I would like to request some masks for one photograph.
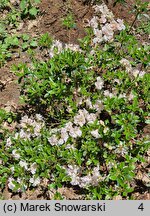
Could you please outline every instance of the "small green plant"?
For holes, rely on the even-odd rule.
[[[9,0],[1,0],[0,3],[0,11],[1,11],[6,8],[8,7],[9,9],[10,3],[9,5]]]
[[[53,41],[51,37],[50,37],[48,33],[44,33],[46,34],[41,35],[40,40],[39,38],[38,45],[42,48],[50,48],[52,44],[52,40]]]
[[[141,15],[146,13],[147,11],[148,13],[148,2],[144,2],[140,0],[136,0],[136,2],[132,11],[135,15],[135,17],[130,27],[129,31],[130,33],[135,24],[138,19],[138,17],[142,16]]]
[[[37,15],[39,11],[36,6],[36,4],[40,3],[40,0],[21,0],[20,5],[21,13],[21,17],[24,18],[28,16],[32,18],[35,18]]]
[[[69,42],[70,40],[70,30],[76,28],[76,25],[73,14],[71,13],[70,13],[63,19],[62,24],[63,26],[67,28],[68,32]]]
[[[10,12],[8,13],[5,21],[7,24],[8,25],[15,26],[13,27],[18,27],[19,23],[21,16],[20,18],[20,13],[17,9],[13,8],[12,8]]]
[[[113,8],[114,7],[119,3],[123,4],[128,3],[124,0],[115,0],[113,4]]]
[[[63,26],[67,27],[67,29],[75,28],[76,27],[76,23],[75,23],[73,15],[70,13],[63,19],[62,25],[63,23]]]

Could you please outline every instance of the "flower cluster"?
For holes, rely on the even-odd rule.
[[[69,122],[62,128],[55,130],[54,129],[51,131],[52,137],[51,135],[48,139],[49,142],[52,146],[57,145],[61,145],[67,142],[67,141],[69,137],[70,136],[75,139],[82,136],[82,132],[81,127],[82,127],[86,124],[93,124],[96,120],[98,116],[98,114],[102,111],[104,107],[103,106],[102,101],[98,100],[96,102],[93,106],[89,98],[88,100],[94,110],[95,108],[97,112],[95,113],[89,113],[85,108],[83,109],[79,109],[78,113],[74,116],[73,122]]]
[[[22,185],[23,189],[26,190],[27,189],[27,185],[25,184],[24,184],[23,180],[22,180],[19,178],[16,179],[16,181],[13,177],[9,177],[8,180],[8,188],[12,190],[14,190],[16,186],[16,185],[20,184],[18,185]],[[17,191],[20,192],[23,190],[20,188],[18,188]]]
[[[30,118],[26,115],[22,117],[21,121],[20,119],[20,123],[19,125],[20,131],[15,134],[15,139],[21,138],[26,139],[31,139],[33,137],[37,137],[41,136],[41,131],[42,129],[45,125],[45,123],[42,116],[40,114],[36,114],[35,116],[35,120],[32,116]],[[5,145],[8,146],[8,143]]]
[[[97,186],[100,181],[104,180],[104,177],[101,176],[99,170],[99,166],[93,168],[92,172],[90,173],[87,174],[89,175],[82,176],[82,172],[81,168],[80,168],[76,165],[69,165],[66,167],[63,168],[65,169],[67,174],[71,179],[71,184],[74,185],[78,185],[82,188],[85,188],[89,186],[89,185],[93,186]]]
[[[68,49],[73,51],[75,52],[77,51],[82,52],[82,51],[79,47],[79,45],[73,44],[67,44],[63,43],[58,40],[53,40],[53,43],[49,51],[49,55],[51,59],[53,56],[62,52],[65,50],[69,50]]]
[[[19,163],[18,163],[20,167],[24,169],[24,171],[29,172],[32,176],[29,181],[30,184],[35,187],[36,186],[40,184],[40,180],[42,180],[38,177],[35,177],[35,176],[37,169],[38,166],[37,166],[36,162],[32,163],[29,167],[29,164],[25,161],[20,160]],[[18,183],[25,188],[27,188],[27,187],[24,183],[22,178],[22,180],[19,178],[16,179],[12,177],[9,177],[8,182],[8,188],[12,190],[16,187],[16,183],[17,185]],[[15,170],[14,166],[13,165],[10,169],[12,173],[13,174]],[[21,187],[19,187],[18,191],[21,191]],[[19,158],[15,158],[18,159],[21,157],[19,155]],[[16,151],[15,149],[14,151]]]
[[[104,82],[102,78],[101,77],[97,77],[97,82],[95,82],[96,89],[101,90],[103,88]]]
[[[120,60],[120,62],[125,69],[127,73],[128,72],[130,76],[133,76],[134,78],[139,77],[140,77],[140,78],[144,76],[145,72],[146,71],[141,71],[135,68],[136,69],[133,68],[129,60],[128,60],[124,58]]]
[[[120,31],[125,29],[125,25],[123,24],[123,20],[119,19],[115,20],[114,17],[114,15],[109,10],[105,4],[104,3],[100,5],[97,5],[93,6],[97,15],[95,16],[90,20],[88,25],[93,28],[93,32],[95,37],[93,39],[93,44],[102,43],[100,42],[107,41],[112,41],[114,36],[114,32],[116,31]]]

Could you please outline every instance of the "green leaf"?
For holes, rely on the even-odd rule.
[[[149,119],[145,121],[146,124],[150,124],[150,119]]]
[[[37,4],[41,2],[41,0],[35,0],[33,1]]]
[[[20,4],[20,7],[22,11],[25,10],[25,9],[27,5],[27,1],[26,0],[22,0]]]
[[[33,47],[37,47],[38,45],[36,41],[34,40],[33,39],[30,43],[30,46]]]
[[[22,37],[23,41],[28,41],[30,37],[30,36],[26,34],[23,34]]]
[[[29,44],[26,42],[25,41],[22,45],[22,50],[26,50],[28,48]]]
[[[13,37],[12,44],[12,45],[17,46],[19,45],[19,41],[17,37],[15,37],[14,39]]]
[[[36,8],[37,7],[33,7],[29,10],[29,14],[34,17],[37,15],[38,11]]]

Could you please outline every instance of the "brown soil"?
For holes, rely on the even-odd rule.
[[[84,5],[82,0],[42,0],[39,8],[41,12],[41,16],[35,20],[25,20],[17,33],[29,33],[33,37],[40,35],[47,32],[54,38],[59,40],[65,43],[72,43],[77,44],[79,38],[83,38],[86,34],[84,26],[88,18],[90,20],[93,14],[93,8],[89,5]],[[19,62],[30,62],[24,54],[21,54],[19,60],[17,57],[5,65],[4,67],[0,68],[0,107],[4,107],[8,102],[12,101],[18,105],[19,99],[18,101],[19,93],[19,87],[17,84],[15,76],[11,74],[10,66]],[[134,15],[130,11],[133,5],[134,0],[126,0],[127,4],[123,5],[118,3],[114,8],[113,5],[114,0],[108,0],[110,1],[105,0],[109,8],[113,11],[114,15],[118,18],[124,19],[127,23],[132,23],[134,19]],[[67,12],[71,12],[74,16],[76,24],[76,28],[72,29],[68,31],[67,28],[62,25],[62,21],[65,16],[69,13]],[[140,38],[143,42],[143,39],[147,41],[147,36]],[[37,50],[39,57],[42,54]],[[145,1],[147,0],[142,0]]]
[[[86,34],[85,35],[84,25],[84,21],[91,18],[93,14],[93,11],[91,7],[83,5],[80,1],[75,0],[65,1],[59,0],[55,1],[51,0],[52,1],[43,0],[41,6],[40,4],[40,8],[43,14],[42,19],[40,23],[40,33],[48,32],[57,39],[61,40],[63,42],[68,43],[78,43],[78,38],[83,38]],[[72,29],[68,31],[67,28],[62,26],[62,21],[65,17],[66,15],[71,12],[75,18],[76,28]]]
[[[54,38],[66,43],[78,43],[78,38],[82,38],[86,35],[84,27],[84,20],[92,18],[93,11],[91,7],[83,5],[80,1],[72,0],[68,1],[58,0],[42,0],[39,7],[41,12],[41,16],[35,20],[32,21],[26,20],[21,27],[17,33],[29,33],[33,37],[43,34],[47,32]],[[29,62],[29,60],[22,52],[19,59],[14,59],[5,65],[4,67],[0,68],[0,107],[5,107],[7,103],[10,103],[10,101],[18,105],[19,101],[19,87],[17,84],[17,79],[11,72],[11,65],[20,62]],[[75,29],[67,30],[62,24],[62,19],[69,13],[67,12],[72,12],[74,16],[77,25]],[[42,55],[38,52],[39,58]]]

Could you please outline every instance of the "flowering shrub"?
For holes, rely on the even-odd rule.
[[[57,189],[66,183],[86,190],[86,199],[111,199],[115,196],[120,195],[128,199],[134,188],[132,183],[136,174],[136,164],[144,161],[144,153],[148,150],[149,146],[148,137],[143,137],[142,132],[142,125],[147,123],[149,108],[148,88],[150,84],[149,74],[147,72],[149,62],[148,49],[148,45],[139,45],[135,38],[129,35],[122,20],[115,21],[113,15],[103,3],[101,6],[95,6],[96,13],[100,12],[100,17],[97,15],[88,23],[93,29],[87,44],[84,48],[72,44],[64,45],[59,41],[53,41],[49,50],[50,60],[43,62],[34,59],[30,66],[23,64],[14,67],[17,74],[22,85],[22,98],[29,107],[37,111],[35,114],[22,116],[13,134],[6,134],[1,145],[0,160],[0,184],[3,189],[7,180],[9,189],[15,191],[24,191],[28,188],[39,186],[45,178],[47,182],[47,188],[53,187]],[[115,31],[122,31],[116,35],[114,35]]]

